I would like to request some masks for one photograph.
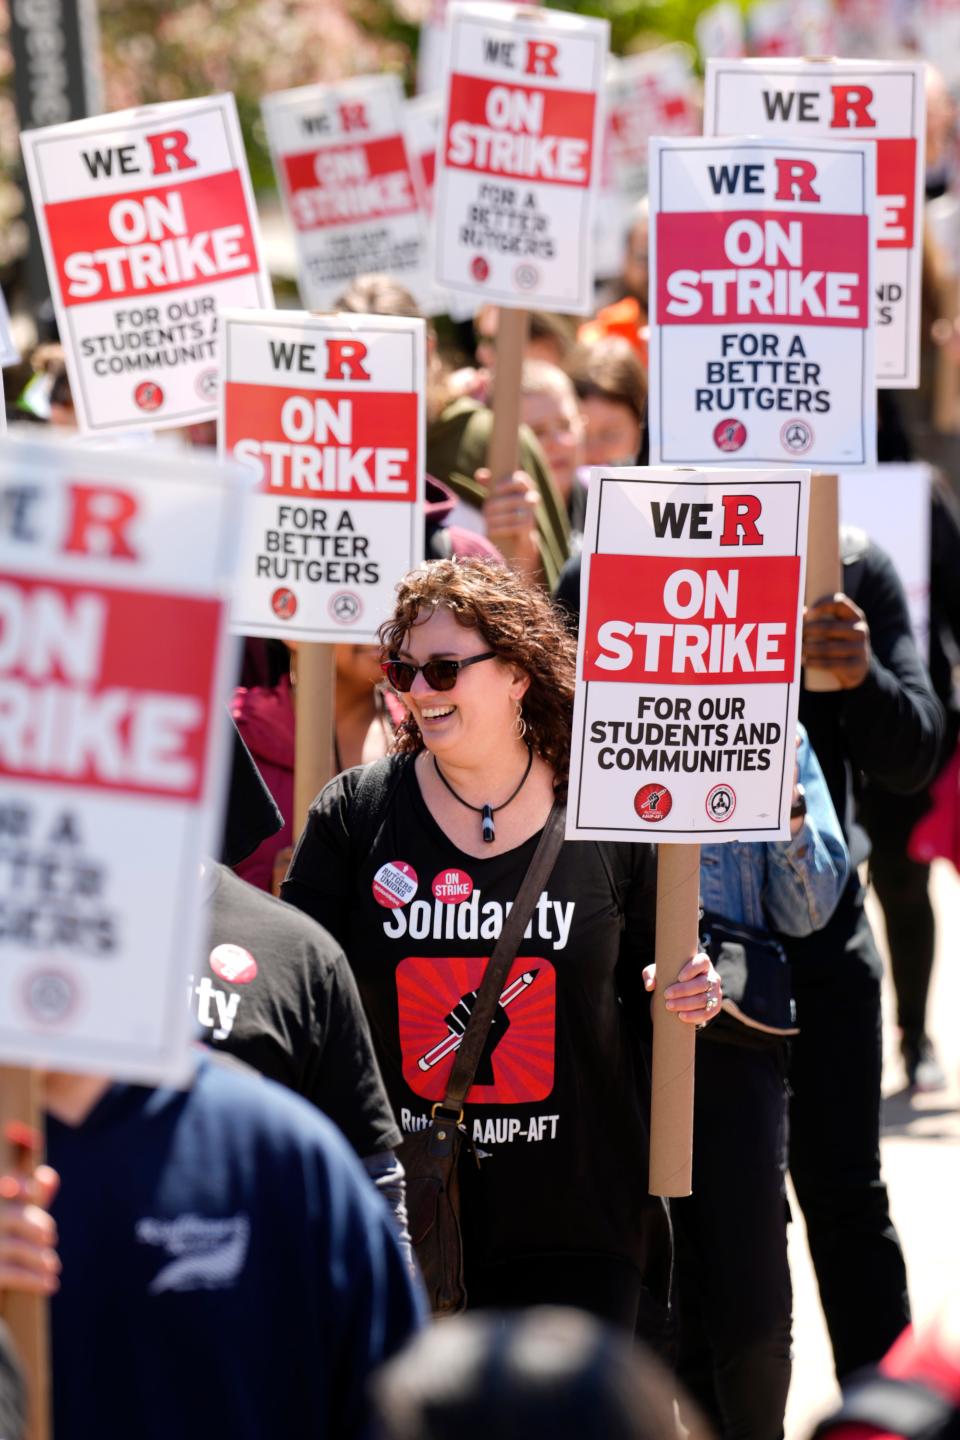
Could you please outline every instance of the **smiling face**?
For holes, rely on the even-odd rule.
[[[422,672],[416,675],[411,691],[400,696],[418,725],[428,750],[452,763],[473,766],[482,765],[484,756],[501,747],[519,744],[515,731],[516,705],[527,689],[528,680],[522,673],[496,658],[461,669],[452,690],[439,691],[432,689]],[[410,630],[398,655],[418,666],[432,659],[466,660],[491,648],[477,630],[459,625],[450,611],[440,607]]]

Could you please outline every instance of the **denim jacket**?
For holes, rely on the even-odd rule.
[[[701,896],[704,909],[733,922],[798,938],[821,929],[830,918],[844,888],[850,865],[846,843],[820,765],[802,726],[797,727],[801,740],[797,754],[800,781],[806,792],[807,813],[803,826],[792,840],[777,842],[735,842],[701,847]]]

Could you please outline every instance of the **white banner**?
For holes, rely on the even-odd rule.
[[[651,462],[683,464],[783,464],[791,461],[827,470],[875,465],[876,437],[870,228],[873,209],[874,145],[752,140],[677,139],[651,141],[650,305],[651,341],[649,424]]]
[[[438,164],[435,223],[437,283],[478,303],[489,302],[515,308],[541,308],[567,313],[585,313],[591,308],[593,287],[592,210],[601,161],[603,95],[609,32],[607,21],[493,3],[469,3],[450,6],[446,106]]]
[[[0,484],[15,499],[0,537],[0,915],[0,1053],[3,1063],[99,1073],[152,1082],[183,1079],[192,1033],[185,988],[205,937],[200,918],[200,863],[220,846],[228,732],[224,708],[234,676],[235,645],[226,638],[226,592],[232,573],[238,515],[235,468],[144,450],[129,454],[7,441],[0,448]]]
[[[873,232],[876,341],[876,384],[881,388],[915,388],[919,383],[920,302],[924,190],[925,102],[924,67],[922,62],[835,60],[824,62],[767,59],[744,61],[709,61],[707,67],[704,133],[708,135],[759,135],[765,138],[804,141],[819,139],[874,142],[876,151],[876,206]]]
[[[281,195],[295,234],[300,264],[300,286],[303,303],[309,308],[330,309],[356,275],[384,272],[413,290],[427,282],[427,227],[417,168],[411,166],[404,133],[402,85],[398,76],[381,74],[276,93],[263,98],[262,110]]]
[[[217,311],[222,305],[263,306],[273,303],[269,277],[262,259],[258,223],[233,96],[222,95],[194,101],[148,106],[24,133],[21,139],[79,425],[83,431],[106,433],[139,428],[168,428],[213,418],[217,412]]]
[[[793,783],[809,482],[809,471],[687,472],[637,468],[592,470],[583,550],[580,624],[566,838],[674,842],[787,839]]]
[[[223,315],[224,366],[220,434],[221,453],[256,469],[259,483],[248,504],[231,620],[238,632],[315,642],[373,643],[381,622],[390,615],[396,582],[423,559],[425,322],[418,319],[347,315],[316,317],[302,312],[228,312]]]

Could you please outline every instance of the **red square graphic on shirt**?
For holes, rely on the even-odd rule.
[[[467,1102],[474,1104],[517,1104],[543,1101],[553,1090],[556,1022],[556,978],[553,965],[545,958],[517,957],[509,971],[491,1029]],[[396,975],[403,1076],[409,1088],[427,1101],[443,1100],[457,1049],[489,957],[408,957],[398,965]]]

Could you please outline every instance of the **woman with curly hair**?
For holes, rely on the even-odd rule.
[[[427,1126],[432,1105],[443,1098],[455,1050],[487,962],[556,798],[567,793],[575,644],[543,593],[500,565],[468,560],[430,562],[401,581],[394,613],[381,629],[384,674],[407,708],[392,757],[339,775],[314,802],[281,894],[333,931],[355,971],[396,1115],[407,1134]],[[662,1202],[647,1195],[649,1081],[635,1031],[626,1021],[620,993],[652,986],[655,858],[648,845],[566,842],[537,903],[507,980],[466,1105],[465,1124],[480,1160],[463,1175],[462,1220],[467,1293],[471,1306],[573,1305],[641,1331],[655,1342],[665,1312],[670,1262],[669,1228]],[[685,1022],[704,1023],[718,1011],[719,981],[706,956],[695,956],[665,997]]]

